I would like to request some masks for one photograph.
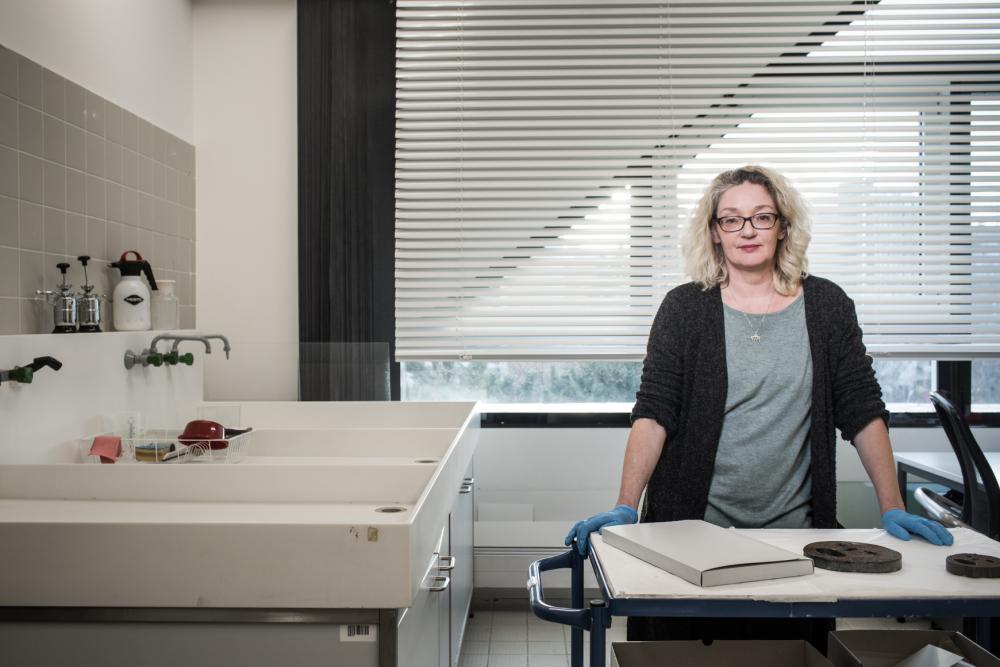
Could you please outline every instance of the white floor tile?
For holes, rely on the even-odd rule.
[[[528,660],[528,667],[568,667],[569,664],[568,657],[564,655],[559,656],[553,655],[529,655]]]
[[[492,623],[493,613],[491,610],[474,610],[468,620],[468,624],[473,625],[477,625],[484,624],[488,625]]]
[[[522,611],[497,611],[493,613],[493,626],[502,625],[527,625],[527,614]]]
[[[528,655],[566,655],[567,651],[565,641],[528,641]]]
[[[467,626],[464,634],[463,641],[489,641],[491,634],[491,628],[488,626],[479,626]]]
[[[529,641],[563,641],[566,635],[564,627],[550,622],[548,625],[540,626],[529,625],[527,630]]]
[[[489,657],[486,655],[467,655],[463,653],[459,662],[459,667],[488,667],[489,661],[488,663]]]
[[[524,642],[528,640],[528,631],[526,626],[522,625],[509,624],[507,625],[494,625],[491,630],[490,641],[517,641]]]
[[[618,628],[612,627],[606,634],[607,641],[626,641],[627,633],[625,628]]]
[[[552,622],[545,619],[539,617],[529,610],[527,613],[527,620],[530,626],[532,624],[547,625],[552,624]]]
[[[490,655],[489,658],[488,667],[527,667],[527,661],[528,659],[526,655]]]
[[[491,641],[489,647],[489,655],[527,655],[527,641]]]
[[[464,641],[461,648],[461,655],[488,655],[489,651],[489,641]]]

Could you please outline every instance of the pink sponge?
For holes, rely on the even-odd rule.
[[[121,444],[121,438],[117,436],[112,436],[102,435],[94,438],[90,451],[90,455],[95,455],[100,457],[102,463],[113,463],[121,454],[122,449]]]

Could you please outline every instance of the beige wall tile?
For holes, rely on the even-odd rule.
[[[0,334],[15,334],[19,333],[19,320],[20,300],[15,298],[0,298]]]

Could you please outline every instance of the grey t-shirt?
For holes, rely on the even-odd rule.
[[[783,310],[767,315],[761,326],[761,315],[747,314],[724,305],[728,389],[725,413],[704,520],[725,527],[743,527],[800,528],[812,526],[809,433],[811,422],[812,363],[805,317],[804,298],[800,297]],[[749,339],[755,330],[760,336],[758,343]]]

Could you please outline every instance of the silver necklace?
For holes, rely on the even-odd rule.
[[[765,310],[755,330],[747,313],[743,312],[745,318],[749,328],[752,332],[749,339],[754,343],[758,343],[762,340],[759,334],[767,315],[774,295],[774,290],[772,289],[769,296]]]

